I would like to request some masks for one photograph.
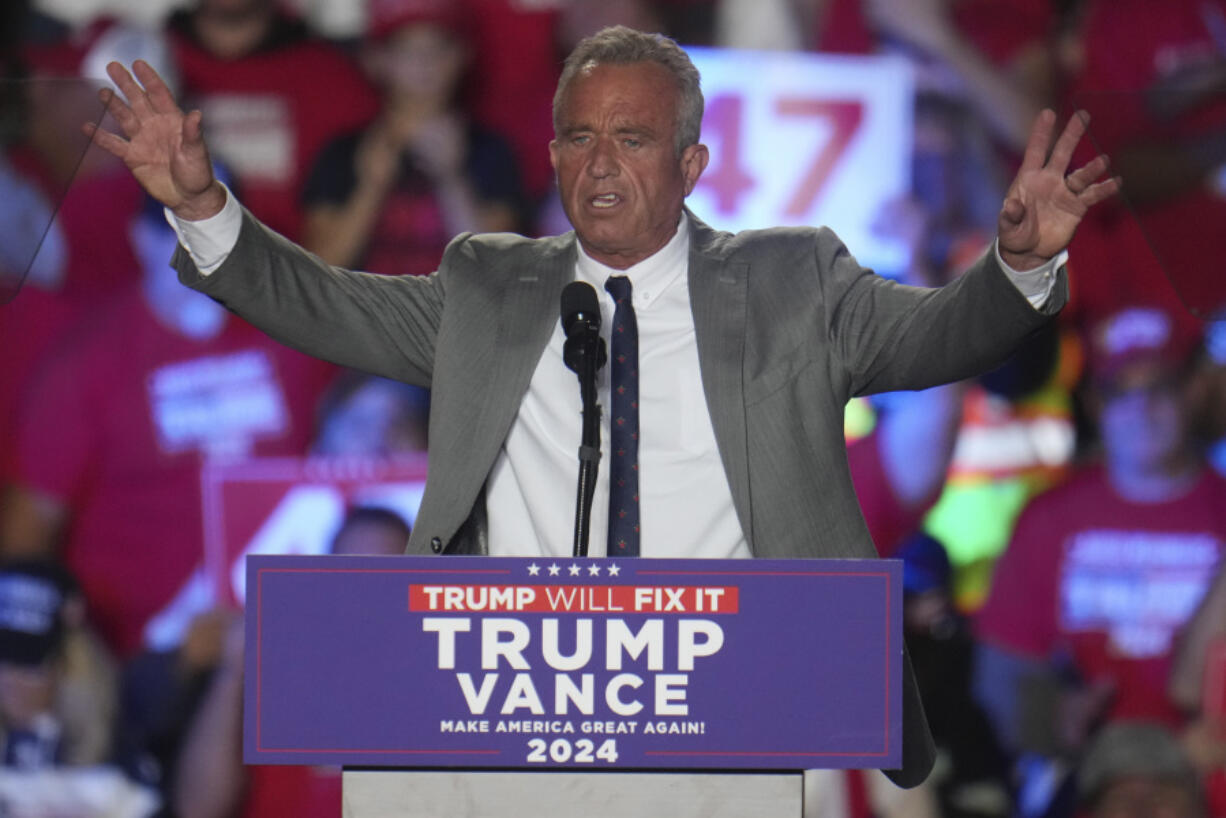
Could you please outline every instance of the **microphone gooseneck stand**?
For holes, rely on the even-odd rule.
[[[600,458],[602,409],[597,400],[597,373],[607,360],[606,342],[599,336],[600,312],[594,288],[584,282],[572,282],[563,291],[561,301],[562,324],[567,337],[563,351],[564,363],[578,375],[582,407],[582,433],[578,454],[579,462],[573,552],[575,557],[587,557],[591,510]]]
[[[602,410],[596,395],[597,354],[585,343],[578,371],[582,404],[582,436],[578,451],[579,465],[573,554],[578,557],[587,557],[588,551],[591,507],[593,499],[601,454],[601,430]],[[599,346],[603,347],[603,339],[597,338]]]

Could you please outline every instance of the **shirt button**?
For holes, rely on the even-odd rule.
[[[434,553],[440,553],[443,549],[443,545],[441,539],[438,537],[433,537],[430,542],[431,548]]]

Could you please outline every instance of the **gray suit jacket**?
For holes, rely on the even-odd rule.
[[[996,365],[1063,304],[1068,296],[1063,272],[1055,295],[1042,313],[1033,309],[988,254],[957,282],[936,290],[902,287],[861,268],[829,229],[775,229],[731,234],[714,231],[692,216],[689,282],[704,391],[736,511],[753,553],[762,558],[876,556],[851,485],[842,430],[843,407],[850,397],[874,392],[923,388],[972,376]],[[273,233],[245,212],[238,244],[219,270],[202,278],[182,247],[173,260],[183,282],[212,296],[283,343],[333,362],[431,388],[430,475],[408,550],[412,553],[469,553],[483,550],[483,489],[557,319],[561,289],[574,278],[575,234],[536,240],[510,235],[460,235],[449,245],[438,272],[428,277],[386,278],[332,268]],[[933,747],[908,663],[906,670],[904,768],[891,776],[904,787],[924,780],[933,760]],[[558,475],[559,498],[571,497],[571,475]]]

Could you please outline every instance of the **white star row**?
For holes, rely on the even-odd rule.
[[[587,572],[589,576],[599,576],[601,572],[601,563],[593,560],[587,560]],[[575,562],[566,567],[567,572],[571,577],[579,576],[583,570],[579,562]],[[545,567],[550,577],[561,575],[563,568],[554,562]],[[605,569],[608,576],[617,577],[620,573],[620,565],[609,563]],[[543,568],[534,562],[526,567],[531,576],[538,576]]]

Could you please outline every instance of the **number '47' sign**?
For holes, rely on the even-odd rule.
[[[688,201],[692,210],[714,227],[733,231],[782,225],[826,225],[834,228],[861,263],[886,271],[900,269],[905,261],[905,249],[874,234],[870,228],[883,204],[909,191],[912,136],[913,79],[909,64],[901,58],[838,56],[687,48],[700,71],[706,102],[702,139],[711,151],[711,162]]]

